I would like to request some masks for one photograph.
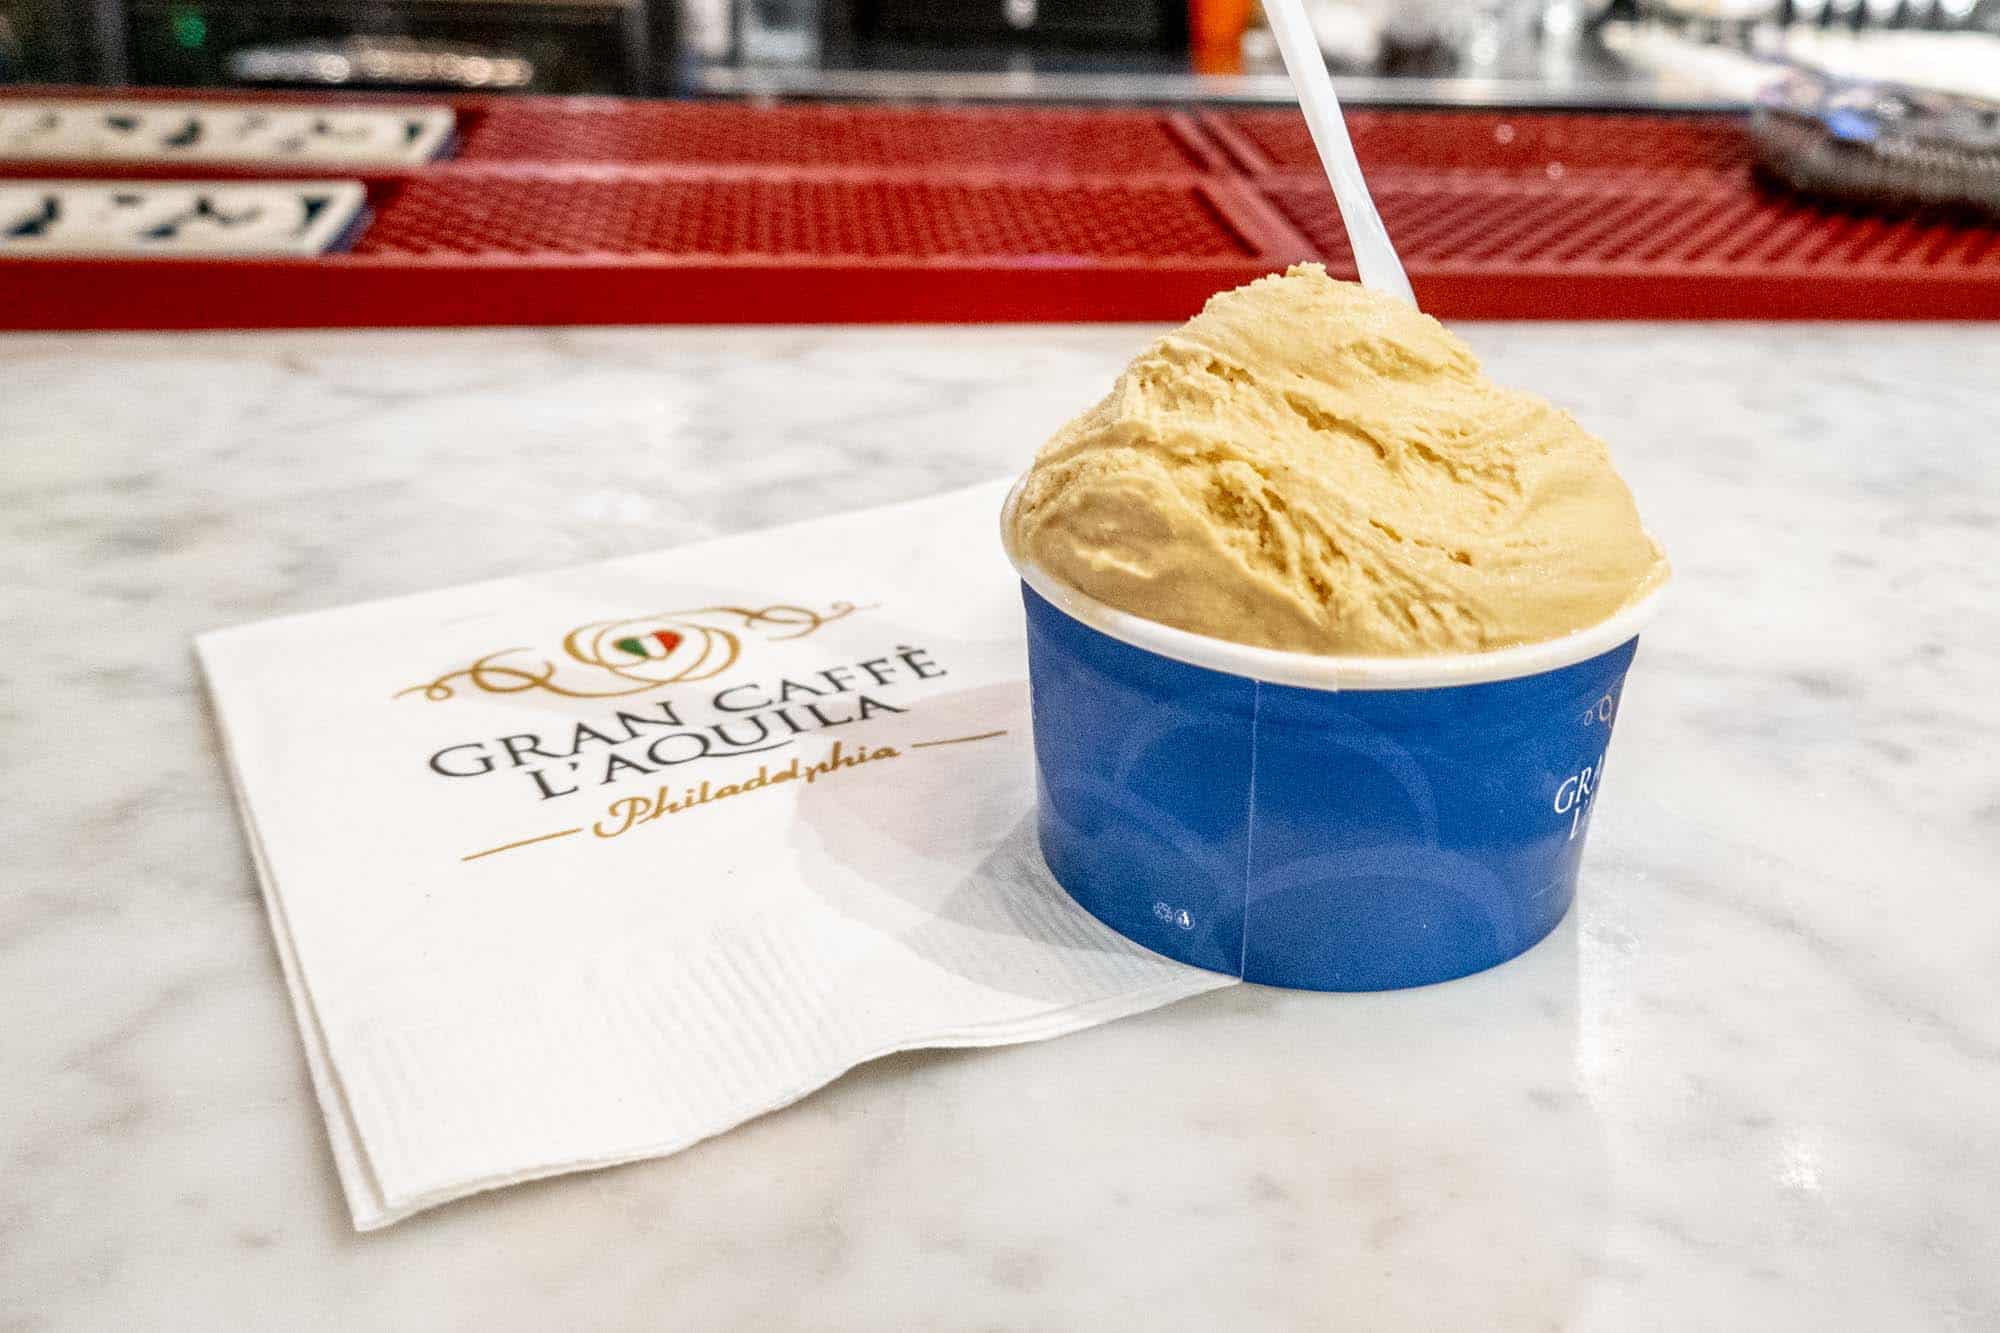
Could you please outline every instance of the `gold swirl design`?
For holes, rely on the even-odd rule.
[[[760,608],[716,606],[582,625],[565,635],[561,646],[568,663],[546,659],[530,666],[516,657],[533,651],[520,646],[490,653],[427,682],[396,692],[393,699],[418,694],[431,703],[451,699],[464,686],[495,695],[539,690],[570,699],[603,699],[627,697],[670,685],[710,679],[731,668],[742,654],[741,631],[758,630],[768,642],[802,638],[865,607],[840,600],[823,613],[787,603]],[[601,674],[597,689],[574,680],[578,668]],[[703,618],[730,620],[732,624],[705,624]]]

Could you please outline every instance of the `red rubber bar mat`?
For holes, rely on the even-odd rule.
[[[916,107],[483,98],[459,102],[460,139],[451,161],[369,175],[373,221],[349,253],[312,260],[0,260],[0,328],[136,328],[601,323],[1184,319],[1208,293],[1315,254],[1350,270],[1338,219],[1298,116],[1285,112]],[[1363,109],[1352,117],[1355,141],[1425,309],[1454,318],[2000,318],[2000,226],[1936,213],[1872,217],[1772,193],[1756,180],[1745,130],[1731,118]],[[102,164],[0,164],[0,177],[108,174]],[[200,175],[300,175],[293,166]]]
[[[641,179],[499,178],[459,175],[417,179],[401,187],[353,249],[356,256],[394,255],[415,259],[461,256],[760,257],[796,262],[977,260],[986,262],[1142,264],[1151,260],[1255,262],[1262,250],[1195,182],[1159,183],[1114,181],[1044,185],[994,181],[769,177]]]
[[[1367,170],[1480,171],[1559,180],[1572,171],[1640,170],[1650,174],[1696,171],[1730,173],[1748,170],[1754,157],[1748,136],[1735,117],[1543,112],[1519,113],[1362,109],[1348,113],[1350,135]],[[1317,175],[1321,170],[1302,117],[1287,111],[1240,111],[1205,115],[1203,124],[1242,169],[1252,174]]]
[[[1008,171],[1028,180],[1049,173],[1072,175],[1145,175],[1227,170],[1219,147],[1186,116],[1148,111],[1035,108],[954,108],[949,111],[835,104],[779,104],[750,109],[712,103],[601,103],[563,104],[505,103],[491,106],[462,133],[457,159],[469,163],[651,164],[835,168],[887,171],[984,169]]]
[[[1499,318],[1658,319],[2000,319],[2000,225],[1934,207],[1882,214],[1808,200],[1764,185],[1755,171],[1753,146],[1740,121],[1726,117],[1358,110],[1349,120],[1379,210],[1426,308],[1441,315]],[[1302,119],[1284,111],[1211,112],[1202,122],[1256,187],[1329,267],[1351,274],[1353,259]]]
[[[1896,219],[1843,212],[1721,185],[1682,181],[1581,180],[1571,175],[1556,189],[1506,180],[1418,180],[1383,172],[1372,193],[1410,273],[1421,305],[1439,316],[1502,318],[2000,319],[2000,230],[1924,211]],[[1331,268],[1352,275],[1352,260],[1331,194],[1323,180],[1265,184],[1265,194]],[[1556,303],[1538,310],[1524,306],[1537,298]]]

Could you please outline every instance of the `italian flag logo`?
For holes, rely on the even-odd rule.
[[[682,635],[671,630],[659,630],[642,637],[625,637],[614,641],[614,647],[636,658],[650,660],[659,660],[668,657],[682,641]]]

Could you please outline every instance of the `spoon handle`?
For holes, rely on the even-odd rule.
[[[1370,195],[1352,145],[1327,67],[1302,0],[1264,0],[1264,9],[1289,76],[1297,92],[1313,142],[1331,184],[1363,286],[1416,305],[1411,286]]]

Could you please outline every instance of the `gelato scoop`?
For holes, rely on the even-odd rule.
[[[1090,597],[1153,621],[1242,644],[1330,655],[1406,656],[1471,652],[1541,641],[1599,622],[1664,582],[1668,568],[1601,442],[1544,399],[1488,381],[1468,348],[1438,322],[1415,309],[1305,265],[1213,297],[1197,317],[1149,346],[1128,366],[1102,401],[1064,427],[1038,454],[1006,519],[1013,554]]]

